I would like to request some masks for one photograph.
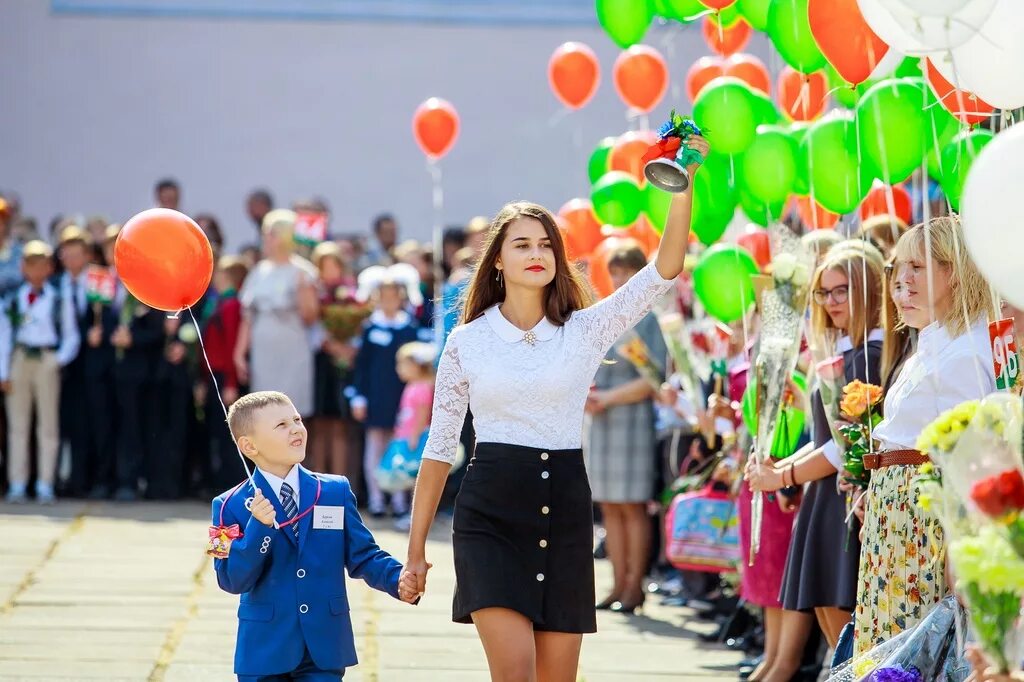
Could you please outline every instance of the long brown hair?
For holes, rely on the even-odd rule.
[[[491,221],[485,249],[468,288],[460,321],[463,325],[478,318],[489,308],[505,300],[506,288],[498,281],[496,264],[510,225],[520,218],[534,218],[542,225],[551,244],[555,259],[555,278],[545,289],[545,315],[554,324],[562,326],[574,311],[587,307],[591,302],[591,298],[581,274],[568,260],[563,237],[551,213],[538,204],[520,201],[506,204]]]

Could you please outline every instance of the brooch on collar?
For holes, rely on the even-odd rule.
[[[533,330],[529,330],[524,333],[523,341],[525,341],[528,345],[535,346],[537,342],[537,336]]]

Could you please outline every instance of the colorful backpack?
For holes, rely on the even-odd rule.
[[[726,493],[717,490],[710,484],[699,491],[677,495],[671,502],[665,523],[666,559],[678,569],[718,573],[736,571],[740,558],[740,551],[736,502]]]

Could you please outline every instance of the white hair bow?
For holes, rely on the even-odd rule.
[[[372,266],[364,270],[358,277],[358,285],[357,296],[359,300],[365,301],[382,286],[387,285],[399,286],[404,288],[410,304],[416,307],[422,304],[423,300],[420,290],[420,278],[414,266],[404,263],[398,263],[388,267],[380,266]]]

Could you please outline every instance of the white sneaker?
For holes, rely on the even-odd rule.
[[[27,497],[24,490],[16,490],[12,489],[5,495],[5,502],[11,504],[23,504],[27,502]]]
[[[411,514],[407,513],[395,519],[393,526],[395,530],[402,532],[408,532],[411,528]]]
[[[56,500],[55,494],[52,486],[41,483],[36,483],[36,500],[38,504],[45,505],[50,505],[55,504]]]

